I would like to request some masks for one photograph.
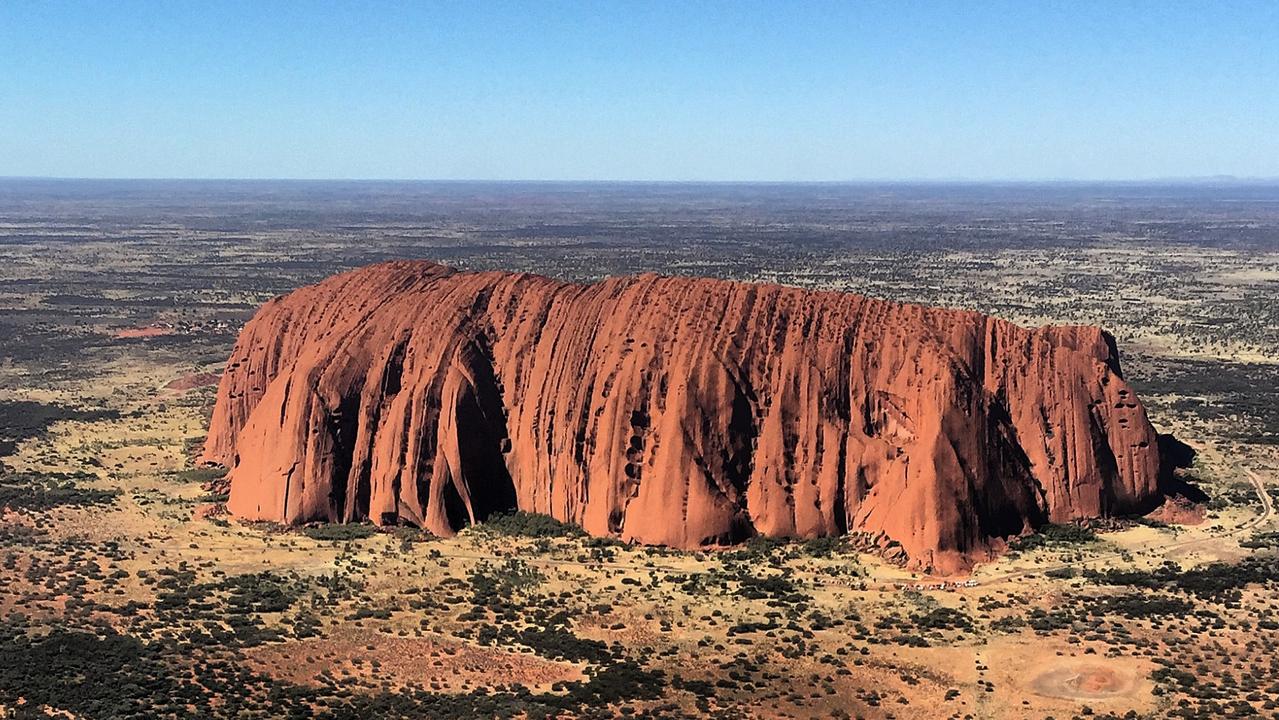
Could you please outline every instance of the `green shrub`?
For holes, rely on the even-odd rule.
[[[378,529],[370,523],[354,523],[350,524],[330,523],[331,524],[311,525],[302,527],[301,532],[308,537],[318,541],[341,542],[357,540],[367,538],[377,533]]]
[[[228,468],[220,466],[208,466],[194,468],[178,471],[171,476],[176,482],[204,484],[225,477],[228,472]]]
[[[586,533],[578,526],[562,522],[548,515],[519,511],[492,515],[479,526],[482,530],[506,535],[536,538],[564,537],[569,538],[585,537]]]
[[[1090,529],[1079,525],[1069,524],[1047,524],[1040,528],[1033,534],[1017,538],[1009,543],[1009,548],[1014,551],[1023,552],[1042,548],[1089,544],[1098,540],[1096,533]]]

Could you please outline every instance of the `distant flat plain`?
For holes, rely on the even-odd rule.
[[[1244,184],[816,184],[808,185],[14,180],[0,180],[0,464],[0,559],[10,580],[0,586],[0,713],[37,709],[87,717],[471,716],[965,717],[1226,717],[1279,712],[1279,591],[1268,489],[1279,479],[1279,186]],[[295,531],[225,519],[209,472],[191,467],[190,451],[203,434],[215,379],[241,325],[264,300],[350,267],[402,257],[432,259],[461,268],[529,271],[577,280],[648,271],[774,282],[979,310],[1024,323],[1099,323],[1117,336],[1126,372],[1159,427],[1200,450],[1188,477],[1211,496],[1206,505],[1152,518],[1044,537],[975,572],[977,587],[950,589],[832,543],[755,543],[730,552],[682,553],[584,539],[571,529],[521,516],[447,540],[359,527]]]

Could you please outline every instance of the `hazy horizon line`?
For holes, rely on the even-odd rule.
[[[1278,184],[1279,176],[1249,176],[1217,175],[1132,178],[1008,178],[930,177],[828,179],[821,180],[777,179],[628,179],[494,178],[360,177],[252,177],[147,176],[0,175],[0,181],[73,181],[140,182],[309,182],[475,184],[567,184],[730,185],[871,185],[875,184],[960,185],[1059,185],[1224,184]]]

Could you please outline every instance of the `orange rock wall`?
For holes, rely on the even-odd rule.
[[[412,523],[444,536],[500,510],[523,509],[579,524],[592,534],[683,547],[736,542],[749,536],[810,537],[858,533],[905,557],[915,567],[954,573],[1000,549],[1003,539],[1040,525],[1148,509],[1157,503],[1159,459],[1155,434],[1134,394],[1120,376],[1113,339],[1095,327],[1052,327],[1030,330],[973,312],[931,308],[773,285],[644,275],[576,285],[529,274],[459,272],[428,262],[393,262],[345,273],[271,301],[243,328],[221,382],[203,459],[231,467],[230,511],[239,517],[292,523],[370,519],[377,524]]]

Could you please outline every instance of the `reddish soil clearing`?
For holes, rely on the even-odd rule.
[[[173,328],[150,326],[144,327],[127,328],[116,331],[114,335],[115,339],[129,339],[146,338],[171,335],[176,332]]]
[[[534,690],[546,691],[557,682],[584,680],[580,667],[570,663],[547,660],[534,655],[429,638],[399,637],[368,630],[341,630],[328,638],[313,638],[258,647],[249,652],[249,663],[255,671],[300,684],[319,684],[321,673],[327,670],[336,678],[355,677],[400,688],[417,685],[440,690],[461,692],[498,683],[522,684]]]
[[[1125,696],[1133,692],[1137,686],[1134,678],[1119,670],[1099,664],[1069,664],[1043,672],[1032,680],[1031,687],[1035,693],[1043,696],[1074,700],[1097,700]]]

